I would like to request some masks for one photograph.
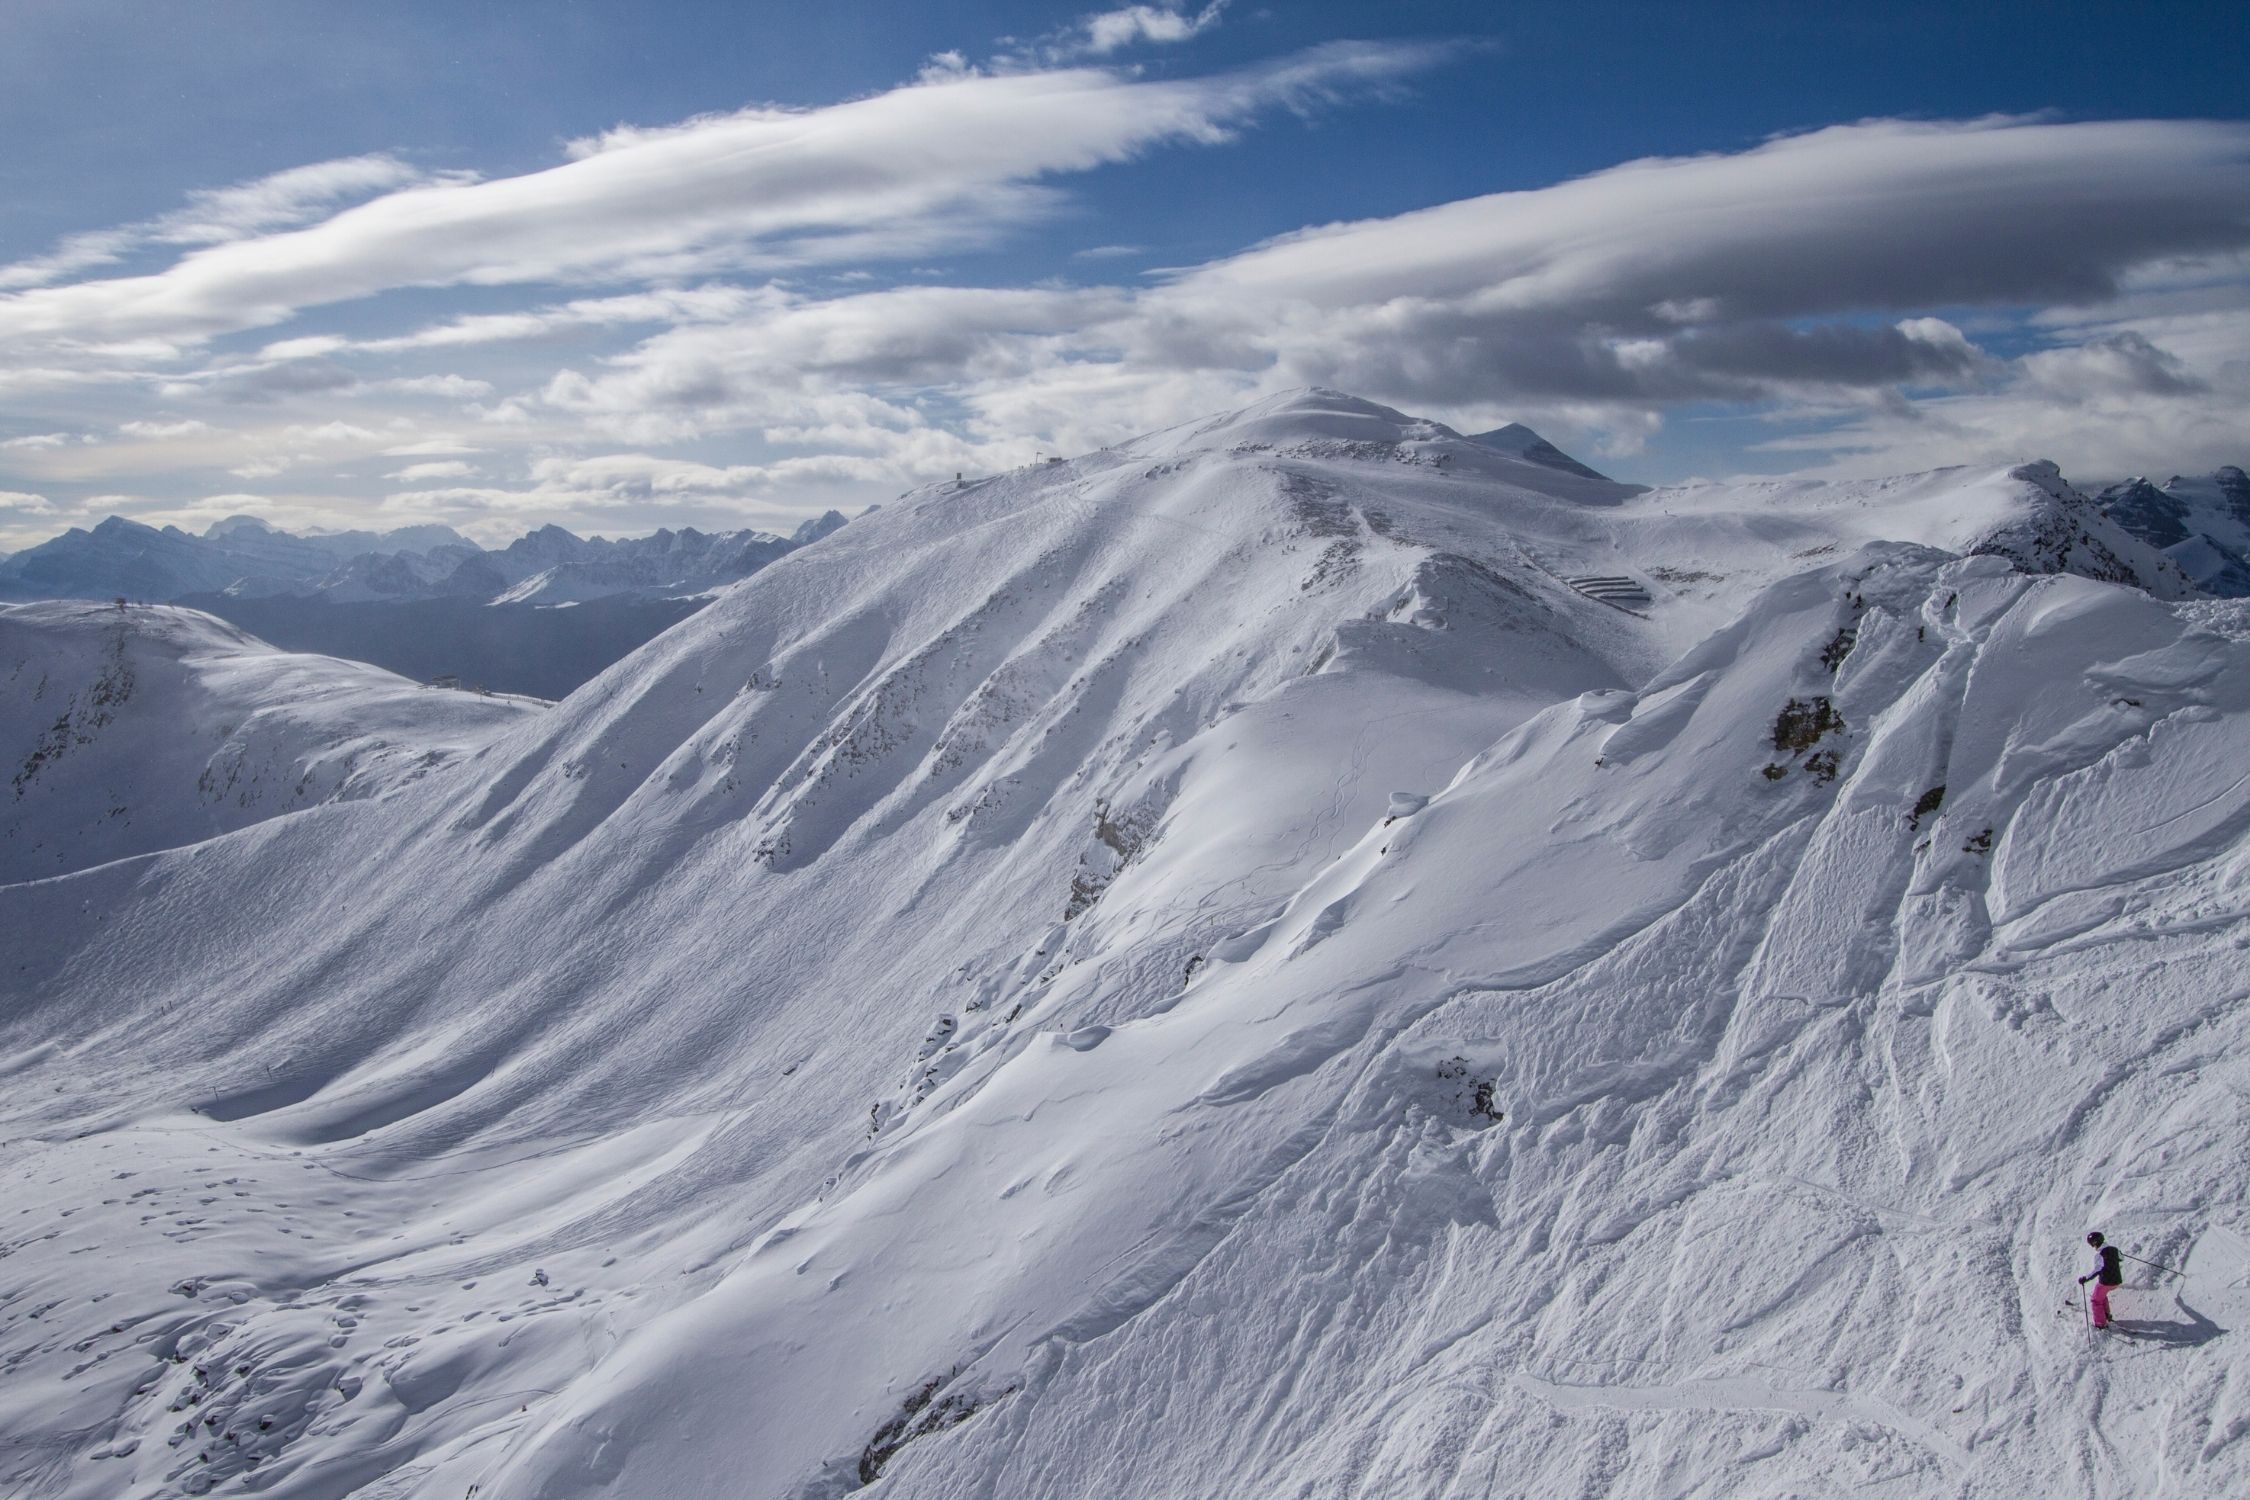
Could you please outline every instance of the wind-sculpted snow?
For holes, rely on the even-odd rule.
[[[442,778],[68,878],[0,888],[0,1069],[16,1216],[0,1226],[0,1479],[39,1494],[626,1496],[1032,1495],[1909,1494],[2228,1493],[2245,1487],[2243,1126],[2250,612],[2152,597],[2169,575],[2044,473],[1950,473],[1868,485],[1635,491],[1528,461],[1334,393],[1312,392],[1061,464],[921,491],[780,562]],[[2066,1302],[2083,1231],[2098,1225],[2148,1260],[2116,1302],[2134,1337],[2095,1347]],[[1588,575],[1636,579],[1649,602],[1620,607],[1568,586]]]

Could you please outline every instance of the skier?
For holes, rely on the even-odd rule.
[[[2096,1330],[2106,1328],[2110,1321],[2109,1296],[2111,1289],[2122,1283],[2120,1253],[2116,1247],[2107,1245],[2102,1234],[2097,1231],[2086,1235],[2086,1243],[2097,1251],[2097,1260],[2092,1271],[2078,1279],[2079,1284],[2094,1283],[2090,1301],[2092,1325]]]

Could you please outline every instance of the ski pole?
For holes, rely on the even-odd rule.
[[[2120,1251],[2124,1258],[2185,1279],[2185,1273],[2171,1267]]]

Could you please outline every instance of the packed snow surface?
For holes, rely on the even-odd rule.
[[[1070,461],[918,492],[771,566],[555,706],[414,784],[0,891],[0,1128],[12,1214],[0,1233],[0,1485],[39,1495],[623,1497],[1480,1495],[2226,1494],[2250,1491],[2250,1211],[2244,1208],[2250,1033],[2250,609],[2209,600],[2042,464],[1868,482],[1634,490],[1316,390]],[[2094,1338],[2071,1299],[2089,1227],[2135,1253],[2116,1332]]]

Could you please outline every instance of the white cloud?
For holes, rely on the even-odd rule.
[[[1298,383],[1330,383],[1422,401],[1545,399],[1654,403],[1757,398],[1804,389],[1861,389],[1970,376],[1980,359],[1963,338],[1931,335],[1930,311],[1951,306],[2013,306],[2110,297],[2136,269],[2163,258],[2240,248],[2250,237],[2250,126],[2196,122],[2043,123],[1991,120],[1957,124],[1874,122],[1785,137],[1741,154],[1635,162],[1550,188],[1469,199],[1391,218],[1307,230],[1180,276],[1145,300],[1152,357],[1240,366],[1261,361]],[[1908,315],[1898,323],[1869,323],[1866,314]]]
[[[0,351],[141,337],[185,341],[274,324],[303,309],[409,286],[482,285],[674,276],[705,266],[783,266],[893,258],[986,241],[1052,206],[1044,179],[1127,159],[1162,145],[1218,142],[1271,106],[1313,103],[1341,89],[1387,82],[1435,60],[1429,47],[1334,45],[1256,69],[1187,80],[1140,80],[1094,69],[950,77],[816,110],[757,108],[661,128],[622,127],[579,147],[573,161],[498,181],[419,183],[360,204],[304,229],[234,238],[196,250],[161,273],[43,286],[0,296]]]
[[[2084,342],[2035,351],[2005,364],[1995,376],[1974,389],[1805,415],[1827,419],[1757,445],[1755,452],[1812,456],[1820,473],[1864,475],[1963,463],[2052,458],[2072,477],[2095,482],[2138,472],[2205,472],[2222,464],[2242,464],[2250,454],[2241,413],[2250,407],[2250,307],[2230,317],[2204,316],[2172,348],[2162,323],[2103,331]]]
[[[500,516],[731,516],[782,500],[989,470],[1052,451],[1080,451],[1294,384],[1337,385],[1471,429],[1518,417],[1613,453],[1636,451],[1685,402],[1789,418],[1767,448],[1865,472],[1994,457],[2165,470],[2237,461],[2250,378],[2250,125],[1986,120],[1950,123],[1877,121],[1780,138],[1743,152],[1633,162],[1566,183],[1297,232],[1145,285],[848,288],[833,274],[795,282],[650,284],[369,335],[306,334],[177,374],[67,366],[69,377],[236,420],[171,450],[91,449],[65,479],[53,452],[18,446],[17,485],[146,484],[183,470],[342,483],[344,462],[377,453],[400,459],[394,509],[472,522],[480,505]],[[163,275],[86,286],[225,322],[253,292],[283,308],[354,278],[502,276],[450,257],[480,238],[507,274],[630,274],[696,260],[734,234],[765,254],[861,233],[837,205],[908,210],[900,232],[918,233],[915,205],[1032,192],[1065,147],[1102,158],[1233,129],[1257,104],[1351,74],[1312,58],[1158,94],[1104,72],[953,76],[836,110],[751,113],[585,142],[572,166],[612,175],[408,189],[294,234],[255,236],[198,253]],[[901,131],[961,117],[967,156],[918,199],[881,164],[868,175],[799,187],[791,173],[842,171]],[[128,338],[153,362],[187,332],[101,324],[49,363],[0,364],[0,392],[21,369],[56,370]],[[996,136],[1089,101],[1097,114],[1062,144],[1021,147]],[[739,433],[751,463],[707,463],[666,456],[663,445]],[[430,349],[462,373],[421,376],[359,366]],[[774,148],[755,183],[716,158],[747,144]],[[572,334],[567,354],[489,345]],[[79,288],[0,298],[0,327],[39,297]],[[287,263],[273,281],[230,280],[274,256]],[[1108,115],[1155,102],[1160,121],[1117,124]],[[451,193],[476,210],[449,219],[428,204]],[[69,408],[18,423],[84,421],[76,395]],[[638,201],[650,214],[613,226],[607,217]],[[251,256],[219,277],[206,257]],[[621,168],[679,176],[636,185]]]
[[[468,181],[466,174],[450,173],[433,177],[387,154],[371,154],[290,168],[243,184],[191,193],[185,207],[157,221],[156,239],[173,244],[216,244],[312,219],[339,202],[424,181]]]
[[[452,438],[436,437],[388,446],[379,450],[382,456],[393,457],[464,454],[477,453],[481,449]]]
[[[52,537],[60,525],[66,524],[68,513],[41,494],[0,489],[0,553],[32,547]]]
[[[455,374],[436,374],[423,376],[392,378],[372,383],[374,389],[408,395],[461,399],[473,399],[491,395],[496,388],[489,382]]]
[[[0,449],[25,450],[51,449],[64,446],[73,441],[68,434],[60,433],[28,434],[0,442]]]
[[[1067,25],[1026,42],[1003,37],[1001,53],[989,65],[999,71],[1058,66],[1092,58],[1106,58],[1137,45],[1172,45],[1188,41],[1219,24],[1229,0],[1214,0],[1193,9],[1188,0],[1144,0],[1083,15]],[[933,55],[921,73],[925,80],[978,72],[957,49]]]
[[[457,176],[433,180],[393,156],[375,154],[303,165],[240,184],[191,192],[185,205],[174,212],[137,224],[69,236],[44,256],[0,267],[0,290],[39,286],[118,260],[144,247],[216,244],[304,222],[346,200],[420,181],[459,180]]]
[[[350,340],[334,335],[319,335],[282,340],[267,344],[259,353],[259,358],[268,361],[280,361],[323,357],[352,347]]]
[[[647,323],[685,323],[722,321],[754,307],[764,294],[736,286],[716,284],[689,288],[666,288],[598,298],[576,299],[523,312],[466,316],[399,335],[363,341],[348,347],[381,352],[477,345],[533,338],[575,327],[600,327]],[[336,340],[331,348],[347,347],[346,341]]]
[[[2193,394],[2206,388],[2206,383],[2191,374],[2182,360],[2136,331],[2120,331],[2073,346],[2040,351],[2026,356],[2019,362],[2026,384],[2065,403],[2081,404],[2107,397],[2161,397]]]
[[[923,388],[965,389],[1029,377],[1078,346],[1107,321],[1130,313],[1131,299],[1114,289],[997,289],[905,287],[822,300],[799,299],[775,292],[749,317],[718,325],[677,328],[655,336],[594,374],[564,370],[546,386],[541,400],[584,421],[592,430],[630,442],[669,442],[715,430],[753,428],[770,443],[815,447],[888,460],[888,464],[855,463],[856,477],[927,478],[981,466],[997,456],[982,440],[937,428],[914,404],[878,393],[884,390]],[[1028,458],[1031,437],[1009,436],[1006,455]]]
[[[398,432],[370,428],[353,422],[333,420],[325,422],[302,422],[247,431],[233,449],[234,459],[224,471],[239,479],[262,480],[311,465],[327,465],[372,455],[390,456],[385,451],[397,445]]]
[[[530,471],[537,486],[552,490],[596,493],[612,499],[636,499],[663,496],[745,496],[763,481],[765,472],[754,466],[715,466],[694,461],[639,453],[621,453],[573,458],[555,457],[534,462]]]
[[[461,461],[435,461],[409,465],[385,476],[394,481],[404,483],[417,483],[433,480],[468,477],[478,472],[475,466]]]
[[[1171,44],[1188,40],[1218,23],[1227,0],[1216,0],[1192,13],[1179,3],[1134,4],[1090,15],[1078,23],[1079,44],[1087,55],[1105,56],[1137,43]]]
[[[167,422],[131,421],[120,424],[118,431],[123,435],[137,439],[158,440],[182,437],[209,431],[209,424],[195,419],[181,419]]]
[[[1991,120],[1948,125],[1876,122],[1775,140],[1743,154],[1637,162],[1562,185],[1293,234],[1146,289],[909,287],[819,299],[770,290],[731,321],[663,331],[600,368],[558,373],[542,397],[608,436],[649,444],[745,427],[910,479],[1004,460],[1033,445],[1091,446],[1286,385],[1329,384],[1464,422],[1555,413],[1614,452],[1637,449],[1672,406],[1686,401],[1897,404],[1907,395],[2022,385],[2060,399],[2066,385],[2196,383],[2187,361],[2111,328],[2087,335],[2086,347],[2013,364],[1990,355],[1936,308],[2014,308],[2069,296],[2085,303],[2148,282],[2149,269],[2250,241],[2250,128],[2174,122],[2067,125]],[[956,431],[939,430],[904,393],[939,390],[968,414]],[[2239,330],[2206,337],[2205,363],[2250,355]]]

